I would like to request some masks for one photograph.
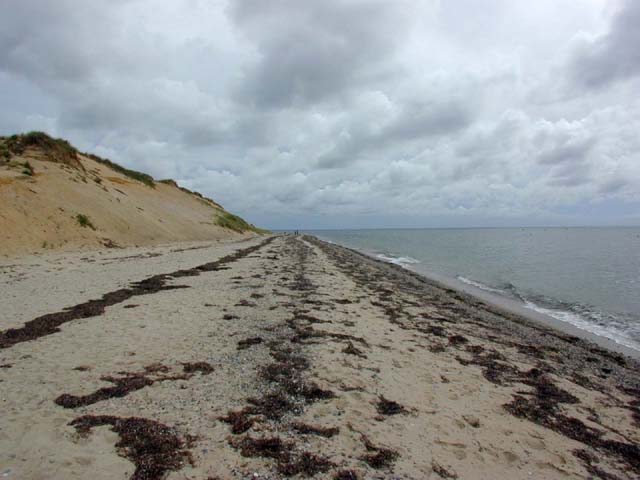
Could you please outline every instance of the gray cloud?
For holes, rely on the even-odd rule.
[[[365,83],[374,83],[398,66],[392,64],[392,54],[402,39],[402,32],[408,21],[408,2],[328,0],[321,2],[301,2],[294,0],[280,0],[269,2],[254,0],[234,1],[232,17],[241,30],[254,42],[259,57],[254,65],[248,66],[244,81],[237,87],[240,100],[254,102],[261,107],[281,107],[302,106],[321,101],[346,90],[353,90]]]
[[[625,0],[615,16],[607,33],[593,38],[583,38],[575,47],[574,54],[569,63],[570,71],[574,81],[589,88],[600,88],[612,82],[634,77],[640,74],[640,29],[640,2],[633,0]]]
[[[637,2],[627,1],[608,22],[598,0],[585,0],[579,7],[571,0],[541,0],[534,5],[500,0],[481,6],[467,0],[439,1],[328,0],[324,2],[238,0],[219,3],[187,0],[159,3],[148,0],[95,1],[88,5],[68,0],[8,0],[0,25],[0,134],[39,128],[67,138],[79,146],[158,177],[171,177],[212,197],[256,223],[325,225],[381,226],[393,219],[409,225],[478,223],[481,219],[502,225],[530,218],[559,220],[566,211],[587,212],[594,201],[602,205],[598,218],[583,217],[584,223],[611,222],[640,202],[640,103],[631,87],[638,72]]]

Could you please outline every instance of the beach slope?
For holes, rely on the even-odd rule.
[[[267,236],[236,242],[74,254],[59,254],[2,265],[0,282],[5,300],[0,326],[0,473],[8,478],[168,478],[175,479],[280,478],[531,479],[632,479],[640,477],[640,372],[638,362],[575,337],[503,311],[402,269],[311,237]]]

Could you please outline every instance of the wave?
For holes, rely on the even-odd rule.
[[[632,349],[640,351],[640,342],[635,341],[629,337],[630,333],[629,325],[614,315],[604,313],[582,305],[574,305],[567,309],[562,309],[539,305],[534,302],[529,300],[525,300],[525,307],[556,319],[570,324],[578,328],[602,337],[608,338],[616,343]]]
[[[367,255],[400,266],[444,283],[454,280],[494,295],[511,299],[526,308],[596,335],[603,337],[629,348],[640,351],[640,313],[636,308],[637,302],[630,293],[637,278],[636,272],[626,268],[603,279],[599,289],[600,296],[594,296],[594,301],[600,301],[603,294],[608,294],[609,299],[620,296],[619,305],[609,301],[591,305],[591,298],[588,294],[593,285],[586,285],[587,290],[572,289],[570,285],[557,291],[551,289],[548,296],[540,294],[535,286],[540,284],[539,275],[563,273],[563,258],[551,255],[545,250],[531,250],[532,258],[537,258],[536,253],[541,256],[540,260],[520,262],[520,251],[512,248],[512,242],[523,240],[514,237],[513,231],[495,230],[494,240],[511,254],[497,260],[493,251],[481,246],[468,253],[466,240],[477,239],[474,232],[429,232],[428,236],[423,232],[396,232],[393,237],[377,232],[359,232],[348,238],[349,246]],[[474,270],[480,278],[505,275],[513,268],[526,268],[534,262],[538,270],[519,272],[519,286],[506,282],[483,283],[474,278]],[[571,263],[571,271],[578,275],[588,275],[595,267],[577,262],[578,266]],[[610,252],[597,251],[598,259],[614,268],[617,256],[610,257]],[[402,249],[404,239],[413,242],[403,253],[412,253],[426,260],[420,261],[407,255],[403,255],[396,249]],[[549,246],[564,246],[556,237],[547,239]],[[425,246],[415,245],[415,240],[425,241]],[[529,284],[534,286],[527,290]]]
[[[464,283],[475,287],[484,291],[505,295],[508,293],[507,290],[497,288],[493,288],[481,283],[467,278],[462,276],[457,276],[457,279]]]
[[[517,300],[522,303],[524,307],[555,319],[559,321],[568,323],[580,329],[601,337],[611,340],[618,344],[635,350],[640,351],[640,322],[635,318],[621,314],[615,314],[599,311],[594,307],[585,305],[564,303],[554,299],[524,293],[511,283],[506,283],[499,286],[490,286],[466,277],[459,275],[455,278],[463,283],[487,292]],[[422,263],[418,260],[407,256],[394,256],[382,253],[374,253],[375,258],[407,268],[411,265]]]
[[[403,267],[407,265],[421,263],[420,261],[411,257],[405,256],[401,256],[395,257],[380,253],[375,255],[376,257],[387,262],[395,264]]]
[[[632,321],[623,314],[617,315],[603,312],[591,306],[565,303],[544,297],[537,297],[533,295],[528,295],[520,291],[513,284],[507,284],[502,288],[492,287],[462,276],[457,276],[458,280],[481,290],[512,298],[516,298],[522,302],[524,307],[563,322],[568,323],[580,329],[596,335],[610,339],[616,343],[635,350],[640,350],[640,343],[629,336],[640,336],[640,327],[634,330]]]

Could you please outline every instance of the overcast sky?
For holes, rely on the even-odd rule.
[[[172,178],[213,198],[256,224],[272,228],[521,225],[640,224],[640,0],[422,0],[175,0],[164,2],[148,0],[4,0],[0,17],[0,135],[39,129],[70,140],[75,146],[161,178]]]

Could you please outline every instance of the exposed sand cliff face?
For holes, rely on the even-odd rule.
[[[256,235],[250,231],[242,233],[216,225],[216,218],[227,214],[219,204],[179,188],[174,182],[155,182],[153,187],[119,172],[100,162],[78,153],[69,162],[39,146],[29,146],[17,155],[0,159],[0,255],[17,255],[55,249],[95,248],[159,244],[171,242],[228,239],[238,239]],[[26,161],[31,167],[24,167]]]

